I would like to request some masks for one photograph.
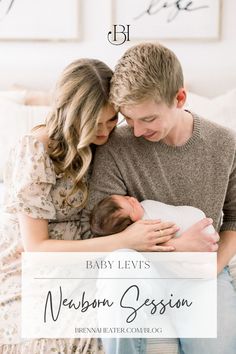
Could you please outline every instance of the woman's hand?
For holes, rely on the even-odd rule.
[[[213,220],[209,218],[204,218],[192,226],[180,235],[181,236],[166,243],[169,247],[171,245],[175,247],[176,251],[191,252],[212,252],[217,251],[218,247],[219,236],[217,232],[211,234],[207,234],[204,229],[213,223]]]
[[[119,237],[123,237],[123,242],[126,248],[130,248],[139,251],[174,251],[175,247],[171,245],[162,246],[161,244],[168,241],[174,237],[179,228],[175,224],[171,222],[162,222],[159,220],[139,220],[131,225],[122,232]]]

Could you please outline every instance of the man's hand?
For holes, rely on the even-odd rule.
[[[175,238],[165,243],[165,245],[174,246],[176,251],[189,252],[214,252],[218,250],[218,246],[217,242],[219,241],[219,236],[217,232],[211,234],[207,234],[203,231],[206,227],[212,224],[212,219],[204,218],[192,226],[180,235],[180,237]]]

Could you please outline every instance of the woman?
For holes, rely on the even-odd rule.
[[[117,114],[113,108],[108,102],[109,88],[112,71],[103,63],[97,60],[87,59],[82,59],[74,62],[65,69],[57,85],[51,112],[48,117],[45,124],[37,127],[28,135],[24,136],[19,143],[11,153],[5,174],[6,188],[3,229],[0,238],[0,267],[1,271],[0,318],[0,353],[48,353],[52,352],[75,353],[96,353],[101,349],[96,339],[40,339],[26,342],[22,342],[20,335],[20,295],[21,251],[112,251],[119,248],[132,248],[138,250],[161,250],[172,251],[173,247],[164,247],[156,245],[170,239],[175,231],[172,223],[150,222],[139,222],[134,224],[122,233],[110,236],[109,243],[106,237],[84,240],[80,240],[81,220],[81,212],[86,203],[88,193],[87,188],[88,174],[92,159],[92,153],[91,144],[98,145],[104,144],[117,123]],[[165,229],[165,236],[159,237],[161,233],[156,231]]]

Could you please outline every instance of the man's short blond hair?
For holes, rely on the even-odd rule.
[[[184,86],[183,74],[181,65],[175,54],[169,49],[158,43],[144,43],[134,46],[127,50],[116,66],[114,74],[111,81],[110,101],[118,108],[125,105],[132,104],[136,104],[148,99],[153,99],[157,102],[164,102],[170,106],[172,105],[178,90]]]

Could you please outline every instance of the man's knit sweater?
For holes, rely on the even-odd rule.
[[[214,226],[217,231],[236,230],[236,138],[234,133],[223,127],[194,115],[194,125],[192,137],[182,146],[171,146],[161,142],[150,142],[141,137],[137,139],[128,125],[115,129],[108,142],[97,149],[94,161],[93,171],[90,183],[90,195],[87,210],[91,210],[97,203],[107,195],[115,194],[135,196],[139,201],[150,199],[173,205],[187,205],[199,208],[208,216],[214,220]],[[84,233],[83,237],[89,237],[88,226],[83,225]],[[88,212],[84,212],[84,221],[88,218]],[[224,215],[222,221],[222,211]]]

